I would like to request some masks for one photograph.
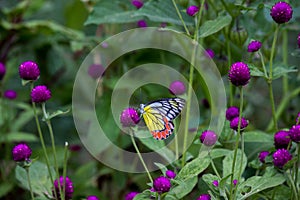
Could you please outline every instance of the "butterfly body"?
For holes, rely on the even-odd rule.
[[[181,98],[176,97],[174,98],[170,98],[162,99],[148,103],[149,104],[141,104],[140,107],[140,111],[147,126],[149,130],[155,139],[162,140],[160,139],[165,139],[172,134],[174,129],[174,125],[172,121],[173,120],[180,114],[185,104],[185,100]]]

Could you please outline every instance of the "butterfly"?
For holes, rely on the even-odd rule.
[[[181,98],[176,97],[174,98],[167,98],[154,101],[151,102],[147,104],[141,104],[139,109],[142,116],[146,124],[146,125],[154,138],[158,140],[165,139],[172,134],[174,129],[174,125],[172,121],[180,114],[185,104],[185,100]]]

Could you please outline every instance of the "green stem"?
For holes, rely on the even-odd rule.
[[[65,191],[62,191],[62,188],[60,182],[59,170],[57,160],[56,149],[54,137],[53,131],[51,123],[51,119],[50,121],[48,114],[46,110],[45,103],[42,103],[42,109],[44,117],[45,120],[48,128],[51,140],[53,155],[54,163],[55,167],[56,175],[58,182],[59,191],[60,195],[60,198],[63,200],[65,199]]]
[[[283,33],[282,38],[283,36],[282,47],[283,49],[282,50],[283,64],[286,66],[288,66],[288,39],[287,30],[283,30],[282,35]],[[285,96],[289,91],[288,78],[287,74],[284,74],[283,77],[283,96]]]
[[[298,175],[300,160],[299,162],[300,156],[300,145],[298,142],[297,147],[297,162],[295,164],[294,168],[295,172],[294,183],[296,186],[296,191],[297,193],[295,194],[298,194],[299,189],[298,182]]]
[[[266,69],[264,59],[262,54],[260,50],[259,49],[258,53],[261,59],[261,61],[263,69],[265,76],[266,80],[268,77],[267,70]]]
[[[138,148],[134,138],[134,134],[133,132],[130,134],[133,145],[139,157],[141,162],[147,173],[148,177],[152,184],[153,182],[153,180],[147,167]]]
[[[270,61],[269,68],[270,66],[269,73],[269,77],[272,82],[273,72],[273,60],[276,46],[277,36],[278,38],[279,25],[277,26],[276,27],[273,40],[271,50]]]
[[[63,191],[65,191],[66,184],[65,182],[66,180],[67,168],[68,152],[68,142],[65,142],[64,154],[64,158],[63,171],[64,184],[63,185]]]
[[[31,184],[30,176],[29,171],[29,167],[26,167],[25,169],[26,171],[28,183],[30,191],[31,197],[32,200],[36,199],[34,197],[34,196]]]
[[[275,104],[274,98],[273,91],[272,83],[270,82],[268,82],[269,93],[271,106],[272,111],[272,115],[273,123],[275,131],[277,131],[278,130],[277,121],[276,115]]]
[[[235,191],[233,194],[233,181],[234,177],[235,169],[237,154],[239,143],[241,128],[241,123],[243,107],[243,89],[244,88],[240,87],[240,98],[239,115],[238,128],[236,140],[234,154],[233,162],[232,167],[231,183],[230,192],[230,199],[235,199],[236,193]],[[237,179],[238,185],[239,183],[240,177],[238,175]],[[242,153],[242,158],[243,156],[243,151]],[[235,196],[232,196],[233,195]]]
[[[294,200],[298,200],[298,195],[295,185],[295,183],[294,183],[292,178],[290,174],[288,173],[286,173],[287,176],[290,182],[291,188],[292,186],[293,193],[291,194],[295,194],[292,196],[294,196]]]
[[[176,0],[172,0],[174,6],[176,10],[177,14],[181,21],[183,26],[184,26],[184,28],[188,36],[190,36],[189,30],[188,30],[186,25],[179,10],[175,1]]]
[[[218,172],[216,168],[212,158],[210,154],[210,153],[209,151],[209,156],[212,168],[213,168],[213,170],[219,179],[221,179],[222,178]]]

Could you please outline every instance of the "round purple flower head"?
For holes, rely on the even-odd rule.
[[[273,163],[276,167],[280,168],[284,168],[283,167],[288,161],[292,159],[292,155],[290,154],[288,150],[284,149],[280,149],[276,151],[273,155]]]
[[[214,54],[215,55],[213,50],[211,49],[206,49],[206,53],[207,57],[212,58],[210,59],[214,58]]]
[[[287,149],[289,144],[291,140],[290,136],[288,131],[281,130],[277,132],[274,135],[274,145],[276,149]]]
[[[236,131],[238,131],[238,129],[239,117],[235,117],[230,123],[230,128]],[[245,129],[248,125],[248,120],[246,120],[246,119],[242,117],[241,119],[240,128],[241,131]]]
[[[186,11],[186,13],[190,16],[194,16],[198,13],[199,9],[199,7],[194,5],[192,5],[188,7]]]
[[[2,80],[6,72],[6,68],[4,64],[0,62],[0,80]]]
[[[246,51],[250,52],[254,52],[258,51],[261,47],[261,45],[262,45],[260,41],[253,40],[255,41],[251,41],[248,46],[248,50]]]
[[[170,179],[174,179],[176,177],[176,173],[175,172],[171,170],[167,170],[166,173],[166,177]]]
[[[86,200],[99,200],[99,198],[97,196],[91,195],[92,196],[88,196]]]
[[[12,152],[12,154],[13,160],[19,162],[24,161],[28,161],[31,159],[29,159],[32,153],[32,151],[30,147],[26,144],[24,143],[20,143],[13,147]]]
[[[242,62],[237,62],[233,64],[232,64],[228,74],[229,79],[233,85],[238,86],[243,86],[247,85],[251,77],[250,74],[250,70],[247,64],[246,64]]]
[[[62,189],[64,188],[64,184],[65,184],[65,200],[69,200],[72,199],[73,192],[74,192],[73,188],[73,184],[71,180],[67,177],[64,179],[64,178],[62,175],[59,179],[61,188]],[[60,193],[59,190],[58,180],[56,179],[54,182],[54,188],[58,197],[59,200],[61,199]],[[54,197],[54,191],[52,191],[53,195]]]
[[[200,139],[201,143],[202,143],[207,146],[213,146],[216,142],[218,138],[216,133],[214,131],[206,130],[207,131],[203,131],[200,137]]]
[[[133,0],[131,1],[132,5],[133,5],[138,9],[142,7],[143,5],[143,1],[141,0]]]
[[[298,48],[300,48],[300,34],[299,32],[297,39]]]
[[[154,190],[157,192],[162,193],[167,192],[169,191],[171,187],[171,183],[169,179],[163,176],[159,176],[161,177],[156,178],[153,183]]]
[[[220,186],[219,185],[219,182],[216,180],[215,180],[211,183],[216,187]]]
[[[235,187],[238,182],[238,180],[236,179],[233,180],[233,184]]]
[[[88,74],[94,79],[100,78],[104,72],[105,71],[103,66],[100,64],[93,64],[89,66],[88,70]]]
[[[6,90],[4,93],[4,97],[11,100],[15,99],[17,97],[17,93],[13,90]]]
[[[127,195],[126,193],[125,200],[133,200],[134,198],[138,193],[139,192],[129,192]]]
[[[120,116],[120,121],[123,126],[123,127],[127,127],[134,126],[140,121],[140,118],[137,112],[134,108],[128,108],[124,110],[123,110]]]
[[[239,116],[239,108],[234,106],[230,106],[232,107],[227,108],[226,113],[226,119],[229,121],[233,120],[234,118]]]
[[[259,157],[260,162],[265,163],[265,159],[269,154],[269,152],[267,151],[264,151],[260,152],[258,157]]]
[[[291,140],[297,143],[299,143],[300,141],[300,125],[294,125],[289,131],[289,133]]]
[[[183,82],[178,80],[174,81],[170,84],[169,89],[170,93],[176,95],[180,95],[185,93],[186,89],[186,88]]]
[[[211,200],[211,196],[208,194],[202,194],[196,199],[199,200]]]
[[[40,75],[40,71],[38,66],[35,62],[31,61],[24,61],[19,67],[19,74],[22,79],[27,80],[37,80]]]
[[[275,3],[272,7],[270,11],[270,14],[274,21],[279,24],[285,23],[289,21],[292,17],[293,11],[292,7],[287,3],[283,1],[278,1],[280,2]]]
[[[33,102],[37,103],[41,103],[45,102],[49,99],[51,98],[51,91],[44,85],[39,85],[35,87],[34,87],[31,92],[31,98]]]
[[[143,28],[147,27],[147,24],[145,20],[140,20],[137,22],[137,26],[141,28]]]

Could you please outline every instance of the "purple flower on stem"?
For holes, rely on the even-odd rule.
[[[216,133],[215,132],[210,130],[205,130],[207,131],[203,131],[200,137],[200,139],[201,143],[202,143],[207,146],[213,146],[216,142],[218,138]]]
[[[40,75],[40,71],[38,66],[35,62],[31,61],[24,61],[19,67],[19,74],[22,79],[27,80],[33,80],[31,81],[37,80]]]
[[[170,84],[169,89],[170,93],[176,95],[180,95],[185,93],[186,89],[186,88],[183,82],[178,80],[174,81]]]
[[[278,149],[273,155],[273,162],[274,166],[278,167],[279,168],[283,168],[283,167],[288,161],[292,159],[292,155],[290,154],[288,150],[284,149]]]
[[[88,74],[94,79],[100,78],[103,74],[105,70],[104,71],[104,67],[100,64],[93,64],[89,66],[88,70]]]
[[[220,186],[219,185],[219,182],[216,180],[215,180],[211,183],[216,187]]]
[[[99,198],[97,196],[91,195],[92,196],[88,196],[86,200],[99,200]]]
[[[234,106],[230,106],[232,107],[227,108],[226,113],[226,119],[229,121],[233,120],[234,118],[239,116],[239,108]]]
[[[291,140],[297,143],[299,143],[300,141],[300,125],[294,125],[289,131],[289,133]]]
[[[6,90],[4,93],[4,97],[11,100],[15,99],[17,97],[17,93],[13,90]]]
[[[140,193],[137,192],[129,192],[127,195],[126,193],[125,200],[133,200],[136,195]]]
[[[12,154],[13,160],[17,162],[28,161],[30,160],[30,155],[31,157],[32,152],[31,148],[26,144],[24,143],[20,143],[13,147],[12,152]]]
[[[279,24],[285,23],[289,21],[292,17],[293,11],[292,7],[287,3],[283,1],[278,1],[280,2],[275,3],[272,7],[270,11],[270,14],[274,21]]]
[[[137,22],[137,26],[141,28],[143,28],[147,27],[147,24],[145,20],[140,20]]]
[[[260,152],[258,157],[259,157],[260,162],[265,163],[265,159],[269,154],[269,152],[267,151],[264,151]]]
[[[262,45],[260,41],[253,40],[255,41],[251,41],[248,46],[248,50],[246,51],[250,52],[254,52],[258,51],[261,47],[261,45]]]
[[[211,200],[211,196],[208,194],[202,194],[196,199],[199,200]]]
[[[51,91],[44,85],[39,85],[35,87],[34,87],[31,92],[31,98],[33,102],[37,103],[41,103],[45,102],[51,98]]]
[[[288,131],[281,130],[277,132],[274,135],[274,145],[276,149],[287,149],[289,144],[291,140],[290,136]]]
[[[171,170],[167,170],[166,173],[166,177],[170,179],[174,179],[176,177],[176,173],[175,172]]]
[[[138,9],[140,9],[143,5],[144,4],[142,0],[133,0],[131,1],[132,5],[133,5]]]
[[[163,176],[161,176],[157,178],[153,181],[153,187],[156,192],[162,193],[167,192],[169,191],[171,187],[171,183],[169,179]]]
[[[72,199],[73,192],[74,192],[73,188],[73,184],[71,180],[67,176],[64,180],[64,177],[61,176],[59,179],[61,188],[62,191],[64,187],[65,188],[65,192],[64,190],[65,196],[65,200],[69,200]],[[58,181],[57,178],[54,182],[54,190],[52,191],[54,197],[54,191],[55,190],[59,200],[61,199],[59,187]]]
[[[211,49],[206,49],[206,53],[207,57],[212,58],[210,59],[214,58],[214,54],[215,55],[213,50]]]
[[[186,13],[190,16],[194,16],[198,13],[199,9],[199,7],[194,5],[192,5],[188,7],[186,11]]]
[[[120,116],[120,121],[123,126],[124,127],[128,127],[135,126],[140,120],[140,118],[137,112],[134,108],[128,108],[124,110],[123,110]]]
[[[6,72],[6,68],[4,64],[0,62],[0,80],[2,80]]]
[[[233,185],[236,186],[238,182],[238,180],[236,179],[233,180]]]
[[[235,117],[230,123],[230,128],[236,131],[238,131],[238,129],[239,117]],[[242,117],[241,120],[240,126],[240,130],[243,131],[248,125],[248,120],[246,120],[246,119]]]
[[[229,79],[233,85],[238,86],[243,86],[247,85],[251,77],[250,74],[250,70],[247,64],[242,62],[237,62],[233,64],[232,64],[229,71],[228,75]]]

